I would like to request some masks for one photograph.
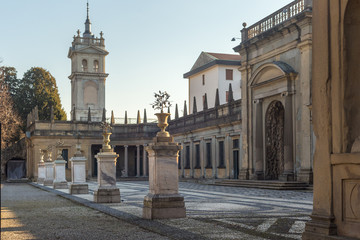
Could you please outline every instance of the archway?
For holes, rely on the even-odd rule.
[[[265,173],[265,179],[272,180],[277,180],[283,172],[284,168],[284,107],[280,101],[273,101],[269,106],[266,113],[265,120],[265,141],[266,151],[265,164],[266,168]]]
[[[360,70],[359,66],[360,46],[359,42],[360,36],[360,1],[354,1],[349,1],[346,9],[344,22],[345,44],[345,60],[344,64],[345,74],[345,81],[344,85],[345,89],[344,97],[345,123],[345,131],[348,130],[345,134],[346,142],[345,144],[347,153],[360,151],[356,145],[360,145],[360,123],[359,125],[360,117],[360,97],[359,93],[360,85]]]

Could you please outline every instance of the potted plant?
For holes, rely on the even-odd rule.
[[[161,131],[157,133],[157,137],[168,137],[170,136],[168,132],[166,131],[165,130],[168,125],[167,120],[170,115],[170,113],[164,113],[163,110],[171,106],[169,99],[170,96],[166,91],[164,92],[159,91],[159,93],[154,93],[155,101],[152,105],[152,108],[156,110],[162,110],[160,111],[162,112],[154,114],[158,117],[158,122],[157,126],[161,129]]]

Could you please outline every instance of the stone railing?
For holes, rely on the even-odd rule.
[[[254,24],[246,28],[246,24],[244,23],[244,27],[241,31],[242,38],[242,42],[246,41],[262,33],[267,31],[276,26],[296,16],[305,11],[312,10],[312,0],[295,0],[277,11],[266,17]]]
[[[74,38],[73,44],[83,44],[99,46],[104,46],[104,38],[90,38],[77,36],[75,37]]]
[[[179,134],[199,129],[204,128],[212,127],[234,122],[241,121],[241,100],[237,100],[229,103],[212,108],[203,110],[204,111],[199,112],[176,119],[169,121],[169,126],[167,130],[172,134]]]

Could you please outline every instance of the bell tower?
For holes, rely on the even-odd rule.
[[[81,37],[80,30],[77,31],[77,35],[73,37],[73,41],[68,53],[68,56],[71,60],[71,74],[69,78],[71,82],[71,120],[76,121],[87,121],[89,108],[90,108],[91,120],[95,122],[101,121],[104,107],[105,109],[105,82],[108,75],[105,71],[105,56],[109,54],[105,49],[103,34],[104,33],[100,32],[100,38],[95,37],[91,30],[91,23],[89,17],[89,5],[87,2],[87,17],[85,23],[85,30]]]

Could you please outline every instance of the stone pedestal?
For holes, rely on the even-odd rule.
[[[65,167],[66,161],[62,159],[58,159],[54,161],[54,171],[55,175],[53,185],[54,189],[68,189],[68,186],[65,175]]]
[[[120,203],[120,190],[116,186],[116,160],[119,155],[112,151],[108,151],[106,152],[102,152],[98,153],[95,157],[97,158],[98,164],[98,186],[94,193],[94,202],[101,203]]]
[[[44,163],[45,167],[45,173],[44,186],[51,186],[53,185],[54,177],[54,163],[52,162],[46,162]]]
[[[154,143],[146,147],[146,150],[149,154],[149,193],[144,199],[143,218],[148,219],[180,218],[186,217],[186,211],[183,197],[178,194],[178,166],[177,162],[178,152],[182,147],[173,142],[173,138],[169,136],[170,137],[155,137]]]
[[[88,194],[88,185],[86,182],[86,158],[83,156],[81,156],[81,152],[77,152],[74,157],[73,156],[70,160],[71,164],[71,183],[69,187],[69,193],[72,194]]]
[[[43,162],[39,162],[38,167],[38,174],[37,183],[40,184],[44,184],[45,176],[46,178],[45,171],[45,163]]]

